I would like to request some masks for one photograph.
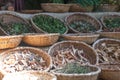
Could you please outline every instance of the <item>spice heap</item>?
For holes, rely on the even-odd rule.
[[[102,43],[100,48],[96,50],[99,55],[100,60],[98,61],[101,63],[113,64],[120,63],[120,45],[118,44],[108,44],[104,42],[105,43]]]
[[[75,21],[70,24],[70,28],[71,27],[76,30],[80,32],[88,33],[89,32],[95,32],[96,30],[96,29],[91,23],[81,20],[83,21]]]
[[[63,22],[58,19],[54,18],[50,16],[41,15],[37,15],[39,16],[35,16],[33,19],[33,22],[40,28],[44,31],[50,33],[57,33],[64,34],[66,31],[67,30]]]
[[[105,19],[104,22],[106,26],[104,30],[104,31],[108,31],[113,32],[120,31],[120,18],[107,18],[109,19]]]
[[[79,50],[74,48],[74,46],[71,46],[71,47],[61,50],[58,51],[58,50],[54,53],[52,58],[53,62],[53,67],[56,68],[60,68],[64,66],[65,64],[73,62],[79,62],[81,64],[89,64],[89,60],[87,59],[85,54],[83,50]]]
[[[74,73],[78,74],[83,73],[87,73],[91,72],[91,71],[90,67],[86,66],[82,66],[78,63],[74,63],[76,62],[72,63],[67,63],[62,69],[58,69],[56,72],[70,74],[76,74]]]
[[[46,62],[43,60],[44,59],[37,54],[34,54],[34,53],[28,50],[24,50],[22,51],[18,51],[12,52],[7,55],[2,62],[1,66],[3,70],[4,70],[9,73],[17,72],[25,70],[45,70],[47,67]]]

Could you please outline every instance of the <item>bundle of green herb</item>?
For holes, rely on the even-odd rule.
[[[16,35],[26,33],[33,33],[34,32],[31,28],[30,29],[28,25],[21,23],[13,23],[3,24],[1,21],[0,24],[4,31],[8,34],[12,35]]]
[[[62,34],[66,32],[67,29],[66,28],[63,22],[58,19],[54,18],[50,16],[42,15],[37,15],[39,16],[35,16],[33,19],[33,23],[34,21],[35,25],[42,29],[44,31],[50,33],[58,33]]]
[[[58,69],[57,72],[61,73],[72,74],[76,73],[77,74],[83,73],[87,73],[91,72],[90,67],[86,66],[82,66],[78,63],[67,63],[62,69]]]

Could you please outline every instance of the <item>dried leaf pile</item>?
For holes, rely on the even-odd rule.
[[[18,51],[12,52],[7,55],[2,62],[2,69],[9,73],[17,72],[25,70],[45,70],[47,67],[46,62],[43,60],[44,59],[37,54],[33,54],[35,53],[28,51],[30,50],[24,50],[22,51]]]
[[[79,50],[74,48],[74,46],[71,46],[68,48],[60,50],[56,50],[56,52],[54,53],[52,58],[53,62],[53,68],[60,68],[67,64],[68,63],[75,62],[79,62],[81,64],[89,64],[89,60],[87,59],[85,54],[83,50]]]
[[[112,64],[116,64],[120,63],[120,45],[118,44],[108,44],[104,42],[105,43],[102,43],[100,48],[96,50],[99,55],[100,60],[98,61],[101,63],[106,63],[109,64],[107,63]]]

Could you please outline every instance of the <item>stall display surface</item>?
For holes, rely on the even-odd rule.
[[[74,37],[71,39],[69,40],[73,40],[73,38],[76,38],[74,41],[83,41],[83,43],[85,43],[91,47],[92,47],[92,43],[93,44],[99,39],[105,38],[112,39],[110,38],[120,41],[120,33],[118,30],[116,37],[117,35],[117,38],[115,37],[101,36],[101,33],[103,32],[97,32],[96,34],[96,32],[93,34],[97,35],[97,39],[96,36],[94,40],[92,40],[93,35],[92,37],[91,33],[89,36],[89,33],[87,34],[82,35],[82,33],[79,33],[75,34],[74,32],[74,34],[69,31],[67,33],[60,35],[62,34],[55,34],[53,35],[50,33],[45,34],[47,33],[44,33],[38,32],[35,34],[27,33],[29,34],[22,34],[22,38],[21,42],[18,43],[20,44],[14,47],[31,47],[40,49],[46,52],[46,53],[50,53],[48,52],[51,47],[58,42],[64,41],[68,42],[66,41],[70,39],[65,39],[64,36],[65,38],[68,34],[70,37]],[[81,12],[74,12],[58,13],[49,13],[45,12],[47,13],[38,13],[40,14],[44,14],[52,16],[55,18],[57,18],[62,21],[65,22],[65,18],[70,15],[75,14],[80,14],[78,13],[82,14],[80,13],[84,14],[89,15],[96,18],[101,23],[100,19],[101,19],[102,16],[107,15],[119,15],[120,17],[120,13],[118,12],[83,12],[85,13]],[[29,20],[35,15],[31,14],[25,14],[16,12],[6,11],[0,11],[0,14],[6,13],[10,13],[21,17],[22,18],[27,19],[25,20]],[[13,47],[9,47],[5,48],[0,48],[0,53],[7,51],[12,48],[13,49],[15,48]],[[27,42],[26,38],[29,37],[29,35],[31,39],[28,40],[29,41],[29,40],[33,42],[31,43],[34,44],[35,42],[35,45],[28,44],[25,44],[30,42],[28,42]],[[42,46],[39,40],[39,39],[41,39],[43,42],[42,43],[46,42],[49,43],[51,44],[44,45],[43,43]],[[0,42],[1,45],[5,44],[6,42],[6,45],[9,41],[9,39],[7,43],[6,41],[4,42]],[[2,39],[2,37],[5,37],[7,36],[3,34],[2,35],[0,31],[1,36],[0,39]],[[0,74],[0,80],[2,80],[3,75],[2,77],[1,73],[1,71]],[[77,37],[79,36],[79,34],[81,39],[79,40],[77,40]],[[111,80],[109,79],[97,79],[100,80]],[[43,40],[41,38],[42,38],[41,36],[42,34],[44,38]],[[87,40],[87,39],[91,41],[89,43]],[[83,38],[86,37],[85,40],[81,38]],[[37,44],[37,40],[39,43],[40,44]],[[9,36],[10,37],[11,35],[6,35]],[[32,37],[34,40],[32,41]],[[118,52],[120,53],[120,49]],[[120,28],[120,24],[119,27],[117,28]],[[102,23],[101,25],[103,26]],[[46,35],[45,37],[44,34]],[[50,34],[52,35],[48,35]],[[109,35],[111,35],[110,33]],[[12,40],[14,40],[13,38]],[[0,55],[1,57],[1,53]],[[87,80],[86,78],[85,80]],[[49,39],[51,40],[48,40]],[[120,62],[119,63],[120,65]]]

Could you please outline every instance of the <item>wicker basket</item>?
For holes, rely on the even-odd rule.
[[[97,80],[98,76],[98,75],[101,71],[101,69],[100,68],[96,66],[87,66],[90,67],[91,70],[93,70],[89,73],[82,74],[84,73],[80,74],[70,74],[60,73],[56,72],[56,70],[51,71],[57,76],[57,80]]]
[[[74,33],[72,34],[66,34],[62,35],[63,38],[67,40],[80,41],[87,42],[85,43],[91,44],[98,39],[99,35],[100,34],[88,33],[78,33],[80,34],[76,33],[77,34]]]
[[[59,35],[61,34],[57,33],[52,33],[50,34],[28,34],[23,37],[23,41],[28,44],[34,46],[48,46],[54,44],[56,41],[57,43],[58,38],[59,40]]]
[[[51,17],[55,19],[58,19],[56,18],[55,18],[52,16],[45,14],[37,14],[33,15],[33,16],[30,20],[33,27],[35,28],[37,32],[44,33],[49,33],[45,31],[40,28],[33,22],[33,18],[34,18],[40,15],[45,16]],[[68,31],[68,29],[66,25],[65,24],[66,31],[64,33],[65,35]],[[62,22],[61,19],[60,21]]]
[[[102,4],[98,7],[98,11],[107,12],[117,12],[119,9],[119,5],[106,4]]]
[[[36,32],[34,28],[28,23],[29,22],[15,13],[10,12],[6,12],[1,14],[0,15],[0,20],[3,20],[4,25],[5,24],[14,23],[18,23],[18,22],[28,25],[28,27],[30,27],[33,32]],[[3,29],[1,25],[0,28],[1,26],[0,30],[1,28],[0,32],[1,30],[3,34],[10,35],[4,30]]]
[[[42,3],[41,5],[42,9],[46,12],[52,12],[59,13],[68,12],[71,5],[69,4],[63,4],[49,3]]]
[[[110,32],[110,30],[108,29],[111,29],[106,27],[108,26],[106,26],[104,21],[105,19],[114,18],[120,18],[120,16],[118,15],[113,14],[111,15],[105,15],[100,18],[102,19],[100,19],[103,26],[103,30],[102,28],[103,32],[100,32],[100,36],[102,37],[109,38],[120,39],[120,28],[119,30],[117,29],[116,28],[115,32]]]
[[[90,64],[93,64],[94,65],[98,63],[98,56],[97,56],[95,51],[93,51],[95,50],[91,48],[93,47],[91,47],[85,43],[84,42],[72,41],[64,41],[56,43],[49,48],[48,53],[49,54],[52,56],[54,55],[56,51],[61,50],[68,48],[69,48],[73,45],[75,49],[82,50],[85,52],[83,53],[87,53],[85,54],[87,59],[89,60]]]
[[[102,28],[102,26],[99,21],[95,18],[89,15],[80,13],[76,13],[71,15],[70,15],[65,18],[65,22],[66,22],[68,27],[69,27],[72,32],[80,32],[78,30],[74,29],[71,27],[70,26],[71,23],[75,21],[85,21],[92,24],[95,28],[96,30],[96,32],[100,32]]]
[[[71,4],[70,9],[69,11],[72,12],[91,12],[93,10],[93,6],[85,7],[85,8],[80,5],[81,4]]]
[[[30,71],[24,71],[26,72],[21,72],[13,73],[5,75],[3,79],[1,80],[17,80],[15,79],[20,80],[43,80],[41,79],[46,80],[57,80],[56,76],[50,73],[46,72]]]
[[[5,51],[2,53],[1,52],[0,59],[0,63],[2,63],[2,62],[7,55],[10,55],[8,54],[13,52],[14,53],[16,51],[21,51],[28,50],[36,54],[41,56],[46,62],[47,67],[46,68],[46,69],[42,71],[47,71],[51,68],[52,64],[52,60],[50,56],[44,51],[40,49],[31,47],[19,47]],[[2,66],[0,66],[0,72],[4,75],[8,74],[8,72],[6,72],[3,68],[2,70]],[[25,71],[27,70],[22,70]],[[23,71],[18,71],[21,72]],[[27,71],[29,71],[28,69]]]
[[[23,35],[14,35],[12,36],[0,36],[0,49],[4,49],[13,48],[17,47],[20,43],[23,37]]]
[[[100,64],[102,65],[98,66],[102,68],[102,70],[99,76],[101,79],[108,80],[108,79],[111,80],[119,80],[120,78],[120,69],[119,69],[115,69],[115,66],[119,66],[119,68],[120,68],[120,64],[112,64],[114,65],[110,64],[112,65],[104,64]],[[108,68],[113,67],[113,69],[110,69]],[[108,69],[104,69],[104,67],[106,68]]]
[[[113,68],[113,69],[110,69],[110,66],[112,65],[114,67],[115,65],[118,65],[118,64],[104,64],[104,63],[100,63],[98,66],[100,66],[102,70],[102,73],[100,74],[100,78],[102,78],[106,80],[106,79],[109,79],[109,80],[119,80],[120,79],[119,73],[120,74],[120,70],[119,69]],[[114,44],[118,44],[120,46],[120,40],[116,40],[116,39],[103,38],[103,39],[100,39],[96,41],[96,42],[93,44],[93,48],[96,50],[96,49],[100,49],[101,48],[101,45],[102,43],[109,43],[109,44],[113,44],[114,45]],[[120,64],[119,65],[120,65]],[[106,68],[105,68],[106,67]]]

